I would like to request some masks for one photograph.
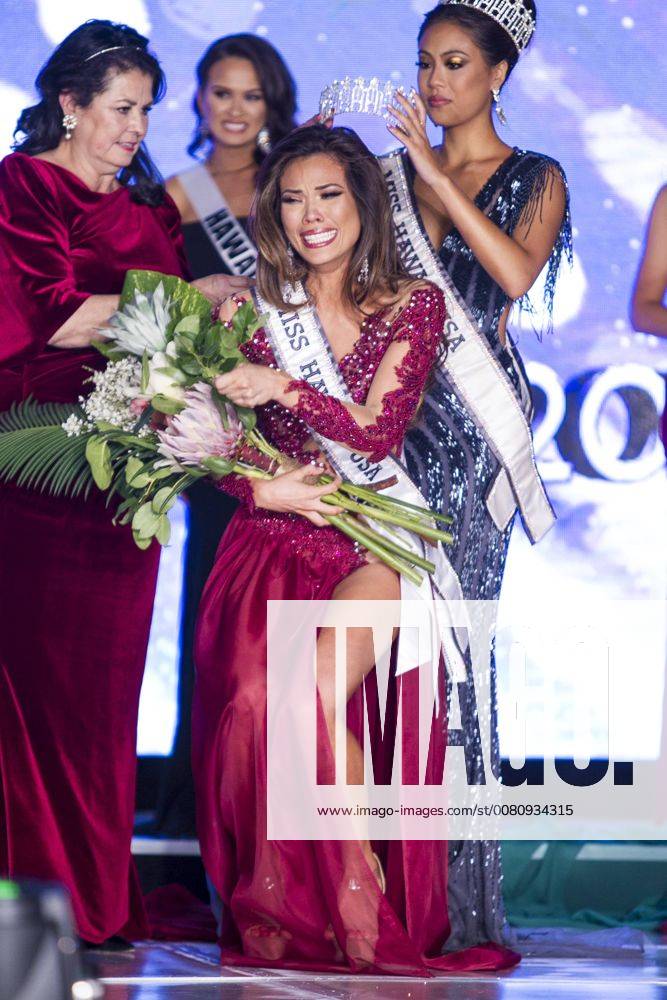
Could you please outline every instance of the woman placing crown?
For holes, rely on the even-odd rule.
[[[426,15],[419,34],[418,93],[412,103],[401,96],[390,131],[406,148],[381,160],[390,192],[403,260],[412,272],[429,278],[444,290],[448,309],[448,355],[436,372],[419,417],[404,439],[407,465],[433,508],[445,510],[454,517],[454,543],[446,549],[464,599],[491,601],[499,597],[512,522],[518,507],[531,541],[538,541],[555,519],[535,467],[530,430],[530,394],[522,363],[506,330],[511,305],[524,297],[547,264],[546,300],[550,308],[562,253],[572,254],[567,182],[561,166],[549,157],[508,146],[496,132],[492,111],[504,123],[500,92],[534,33],[537,15],[533,0],[444,0]],[[500,864],[498,844],[473,840],[450,844],[448,901],[451,930],[448,949],[506,939],[500,885]],[[433,149],[426,135],[426,118],[443,129],[442,143]],[[469,760],[477,760],[476,725],[465,734]],[[496,726],[492,719],[495,749],[498,754]]]

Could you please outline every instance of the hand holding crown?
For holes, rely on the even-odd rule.
[[[424,182],[431,187],[442,177],[439,161],[436,153],[431,146],[426,130],[427,113],[424,103],[416,92],[411,91],[412,102],[399,92],[395,94],[395,103],[390,105],[388,109],[396,122],[387,125],[387,129],[405,146],[417,172]]]

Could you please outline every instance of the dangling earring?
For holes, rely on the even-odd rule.
[[[256,142],[258,147],[263,154],[267,155],[271,150],[271,141],[269,129],[265,126],[260,129],[257,135]]]
[[[497,116],[502,126],[507,126],[508,121],[503,108],[500,102],[500,89],[492,89],[492,94]]]
[[[65,114],[62,121],[62,125],[65,130],[65,140],[71,140],[72,134],[78,122],[77,117],[72,114]]]
[[[366,285],[368,281],[369,275],[369,264],[368,257],[365,257],[363,261],[360,269],[357,276],[357,282],[361,285]]]
[[[198,125],[198,131],[200,140],[204,141],[209,138],[211,134],[210,129],[206,121],[202,119]]]

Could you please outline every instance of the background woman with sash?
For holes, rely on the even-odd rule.
[[[326,524],[321,515],[334,510],[320,499],[335,486],[312,486],[313,431],[325,452],[342,465],[355,450],[400,471],[391,456],[401,454],[406,428],[418,410],[426,382],[443,348],[443,294],[428,282],[410,280],[399,263],[387,193],[378,163],[352,132],[315,126],[300,130],[278,146],[261,169],[255,231],[260,255],[257,286],[261,311],[268,307],[269,320],[244,349],[250,363],[217,380],[218,389],[237,403],[258,408],[261,429],[274,444],[297,460],[295,468],[269,482],[225,479],[224,484],[244,500],[223,538],[201,602],[195,650],[197,676],[193,721],[193,753],[199,835],[205,867],[225,905],[221,937],[223,963],[427,975],[439,970],[509,967],[517,955],[495,944],[454,955],[440,955],[447,938],[446,847],[442,842],[390,842],[379,844],[356,840],[268,841],[267,836],[266,662],[268,600],[397,599],[401,593],[397,574]],[[361,681],[375,669],[369,630],[361,629],[348,650],[348,760],[353,760],[354,781],[363,775]],[[330,767],[333,723],[333,638],[326,628],[318,639],[319,744]],[[348,402],[293,374],[303,370],[295,358],[303,346],[313,353],[307,370],[326,369],[347,393]],[[444,725],[435,730],[432,767],[444,752]],[[290,352],[290,375],[278,369],[276,359]],[[385,734],[395,725],[396,704],[389,708]]]
[[[240,34],[217,39],[208,48],[197,65],[197,89],[193,103],[197,122],[188,153],[196,158],[203,152],[205,159],[167,181],[167,189],[180,210],[188,265],[194,278],[210,274],[227,274],[238,291],[244,290],[255,273],[257,253],[247,228],[258,169],[269,150],[295,127],[296,85],[281,55],[265,40],[254,35]],[[155,828],[165,835],[182,836],[194,834],[195,820],[190,751],[192,688],[193,681],[192,648],[199,601],[221,538],[237,505],[236,500],[202,481],[188,490],[188,532],[184,560],[178,695],[178,724],[173,749],[162,778]]]
[[[0,493],[1,610],[0,637],[0,873],[62,881],[70,891],[80,935],[95,944],[119,934],[146,934],[143,905],[130,852],[133,823],[138,706],[154,598],[160,547],[139,551],[128,528],[113,527],[102,495],[94,491],[89,499],[55,498],[3,484]],[[67,37],[48,59],[35,81],[40,101],[20,114],[17,150],[0,163],[0,409],[32,396],[40,402],[74,402],[83,391],[91,369],[105,364],[91,344],[117,308],[126,270],[143,267],[186,278],[178,211],[166,193],[144,145],[150,108],[164,93],[165,77],[145,38],[131,28],[100,20],[87,22]],[[225,293],[220,279],[208,278],[198,285],[215,302]]]
[[[254,195],[257,170],[271,147],[295,128],[296,86],[280,54],[266,40],[251,34],[237,34],[218,39],[209,46],[196,67],[197,89],[193,104],[197,122],[188,151],[194,157],[205,151],[205,159],[167,181],[167,189],[180,209],[187,262],[194,278],[212,274],[227,274],[240,292],[246,288],[256,269],[256,251],[246,225]],[[194,834],[194,797],[190,764],[191,706],[193,676],[192,653],[195,620],[203,586],[212,566],[218,543],[237,505],[234,499],[202,481],[188,491],[188,532],[184,561],[178,725],[173,751],[164,772],[156,822],[159,832],[173,836]]]
[[[518,505],[533,542],[549,528],[554,518],[534,464],[530,439],[530,396],[522,363],[505,327],[513,301],[522,300],[546,264],[546,300],[550,307],[561,256],[572,251],[567,183],[561,166],[549,157],[507,145],[497,133],[492,116],[494,105],[502,125],[501,90],[535,29],[536,13],[533,0],[443,2],[427,13],[419,35],[418,90],[413,106],[399,96],[396,123],[387,127],[406,149],[382,160],[392,200],[402,258],[412,273],[428,276],[446,291],[449,353],[433,381],[416,425],[408,431],[405,445],[407,466],[433,508],[445,510],[454,517],[454,544],[446,549],[465,599],[494,600],[499,597],[512,522]],[[500,884],[499,845],[475,840],[450,844],[449,899],[452,933],[448,946],[469,946],[480,940],[506,939]],[[426,135],[426,119],[443,128],[443,143],[433,149]],[[465,732],[470,759],[476,759],[475,731]]]

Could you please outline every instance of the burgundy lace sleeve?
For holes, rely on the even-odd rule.
[[[345,403],[314,388],[305,381],[291,381],[284,391],[298,393],[298,402],[289,409],[322,436],[345,445],[352,450],[370,454],[371,461],[380,461],[392,452],[400,450],[406,428],[419,406],[422,393],[442,339],[445,316],[444,296],[436,286],[428,285],[415,290],[391,327],[389,343],[408,342],[410,346],[400,363],[394,366],[390,379],[382,361],[367,393],[370,397],[377,382],[392,386],[382,395],[380,412],[372,423],[362,426],[356,421]]]
[[[218,484],[218,488],[230,495],[235,497],[245,504],[251,514],[253,513],[255,508],[254,497],[252,486],[252,481],[246,477],[235,473],[233,473],[221,479]]]

